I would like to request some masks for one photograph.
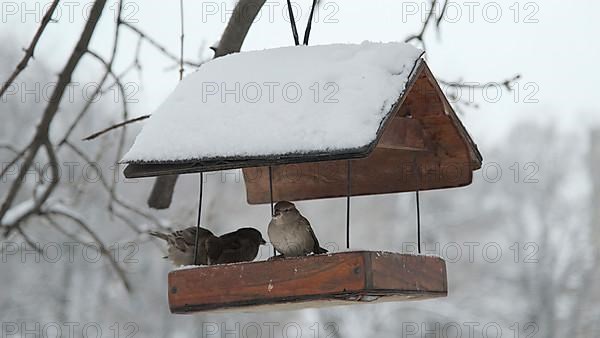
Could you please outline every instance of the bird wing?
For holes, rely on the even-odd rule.
[[[228,250],[238,250],[242,248],[243,244],[241,239],[239,235],[235,232],[231,232],[223,235],[219,237],[224,248]]]
[[[210,238],[207,242],[207,251],[211,264],[223,264],[237,262],[243,260],[242,257],[244,249],[247,249],[248,245],[247,241],[240,238],[239,234],[232,232],[218,237]]]
[[[178,249],[185,252],[189,248],[194,248],[195,244],[196,236],[196,227],[188,227],[188,228],[174,232],[174,237],[173,245]],[[207,238],[215,237],[212,232],[204,228],[199,228],[199,243],[200,243]]]
[[[219,258],[221,255],[223,251],[223,246],[221,242],[220,238],[214,236],[209,238],[206,241],[206,247],[208,260],[212,265],[213,263],[214,262],[218,262]]]
[[[318,240],[311,226],[309,221],[304,217],[300,215],[300,224],[305,225],[311,236],[314,242],[313,251],[316,254],[324,253],[329,252],[325,249],[320,247],[319,241]]]

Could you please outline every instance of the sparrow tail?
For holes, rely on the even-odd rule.
[[[328,252],[329,251],[321,247],[318,247],[314,252],[314,254],[323,254]]]

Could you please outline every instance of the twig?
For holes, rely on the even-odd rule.
[[[139,37],[148,42],[154,47],[164,54],[167,57],[176,62],[179,62],[179,58],[175,55],[170,52],[163,46],[143,32],[138,28],[127,22],[121,23],[139,36]],[[184,63],[186,65],[198,68],[202,65],[202,63],[194,62],[185,60]]]
[[[58,143],[58,148],[61,148],[79,123],[89,110],[94,100],[93,100],[101,91],[101,89],[110,74],[114,74],[112,71],[112,66],[117,54],[121,25],[125,24],[121,19],[121,15],[123,3],[123,0],[119,0],[119,4],[117,22],[114,35],[110,61],[106,62],[97,54],[93,52],[86,46],[84,52],[95,57],[105,65],[105,71],[99,83],[90,99],[85,104],[81,111],[77,115],[75,119],[69,127],[62,140]]]
[[[15,154],[17,154],[20,152],[18,151],[17,151],[15,147],[10,144],[0,144],[0,149],[6,149],[10,151]]]
[[[82,228],[89,234],[98,245],[100,251],[104,256],[108,257],[111,264],[113,268],[123,283],[124,286],[128,292],[131,292],[131,287],[124,271],[110,252],[106,247],[97,234],[87,225],[85,221],[68,213],[62,212],[57,210],[53,210],[48,212],[48,214],[53,214],[62,216],[71,220],[78,224]],[[79,242],[85,245],[90,245],[78,239],[75,239]]]
[[[438,31],[438,33],[441,26],[441,23],[444,18],[447,8],[449,1],[447,0],[445,0],[441,11],[436,21],[436,28]]]
[[[20,151],[21,152],[16,153],[15,157],[4,167],[0,173],[0,178],[1,180],[8,171],[8,170],[22,158],[26,152],[28,148],[29,147],[27,147]],[[10,150],[14,152],[14,149],[12,149]]]
[[[152,115],[145,115],[138,117],[125,121],[113,125],[95,133],[88,136],[82,139],[82,141],[89,141],[95,139],[100,136],[110,131],[124,126],[130,124],[137,122],[142,121],[150,117]]]
[[[18,229],[17,227],[17,232],[22,236],[26,243],[30,246],[37,252],[41,254],[43,254],[43,251],[36,242],[35,242],[25,233],[21,227],[19,227]]]
[[[137,41],[136,49],[134,55],[135,55],[133,60],[121,73],[116,76],[119,78],[123,78],[133,69],[135,69],[139,71],[141,70],[140,55],[141,49],[141,44],[143,40],[144,39],[138,38],[138,43]],[[109,88],[113,87],[116,83],[113,83],[109,85],[106,87]]]
[[[115,194],[110,196],[115,202],[122,207],[156,224],[162,223],[156,218],[149,214],[147,214],[123,201]],[[67,141],[65,144],[76,154],[88,163],[92,163],[90,159],[77,147],[70,142]],[[99,180],[103,187],[110,193],[110,186],[107,182],[103,174],[98,169]],[[134,231],[138,233],[142,232],[139,229],[135,228]],[[95,165],[91,167],[96,168]]]
[[[437,5],[439,0],[431,0],[431,9],[427,16],[426,20],[423,23],[420,31],[418,34],[412,35],[405,39],[407,43],[415,40],[419,41],[423,47],[423,49],[426,49],[425,43],[424,41],[425,33],[428,27],[431,22],[435,21],[436,28],[439,30],[442,21],[446,11],[448,3],[448,0],[443,0],[444,2],[441,12],[437,18],[435,15],[435,8]]]
[[[495,83],[500,85],[504,87],[509,91],[513,91],[512,85],[522,77],[519,73],[511,78],[505,80],[501,82],[477,83],[466,83],[462,81],[451,82],[440,79],[438,80],[440,84],[448,88],[464,89],[466,88],[471,90],[480,89],[485,89],[491,83]],[[475,102],[471,102],[467,99],[464,99],[462,96],[460,97],[451,92],[447,93],[448,97],[456,103],[454,107],[457,111],[461,115],[465,113],[461,106],[479,108],[479,105]]]
[[[62,139],[58,145],[59,150],[70,137],[76,127],[89,110],[93,102],[93,98],[95,98],[100,92],[101,88],[104,84],[110,73],[109,70],[105,71],[94,92],[90,99],[86,101],[84,106],[77,115],[73,122],[70,125]]]
[[[7,81],[3,84],[0,90],[0,99],[6,91],[18,76],[27,66],[30,59],[34,58],[34,52],[37,45],[40,39],[48,24],[51,20],[53,14],[58,5],[60,0],[54,0],[42,20],[40,26],[36,32],[29,46],[25,51],[25,54],[13,72],[9,77]]]
[[[508,79],[504,80],[500,82],[476,83],[466,83],[460,80],[458,81],[452,82],[444,80],[437,80],[446,87],[461,88],[484,89],[492,83],[498,84],[504,87],[508,90],[512,91],[513,89],[511,86],[514,82],[519,80],[522,76],[519,74],[517,74],[512,77]]]
[[[107,72],[114,78],[114,82],[117,86],[119,90],[123,104],[123,120],[128,120],[128,105],[126,97],[126,92],[124,87],[119,77],[113,72],[112,67],[112,63],[116,54],[116,49],[113,49],[113,56],[111,57],[111,61],[107,62],[98,54],[92,51],[88,50],[88,53],[94,57],[102,63],[105,67]],[[123,128],[121,134],[119,142],[116,153],[115,163],[118,163],[122,156],[126,138],[126,128]],[[110,187],[110,194],[112,197],[115,193],[117,181],[113,180]],[[109,199],[108,209],[112,216],[113,206],[113,199]],[[115,47],[118,40],[118,33],[119,29],[117,28],[115,35]],[[120,16],[120,10],[118,22],[121,23]],[[126,124],[122,126],[122,127],[126,127]]]

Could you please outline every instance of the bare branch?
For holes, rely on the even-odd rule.
[[[438,80],[440,84],[447,88],[466,89],[474,90],[477,89],[483,89],[487,88],[491,84],[495,84],[500,85],[508,90],[512,92],[514,83],[520,79],[522,75],[518,74],[508,79],[504,80],[500,82],[476,83],[465,82],[460,80],[455,82],[446,81],[441,79]],[[467,99],[461,97],[457,97],[455,93],[449,92],[451,93],[447,93],[448,97],[453,101],[464,106],[469,107],[474,106],[472,107],[479,108],[478,104],[475,102],[471,102]],[[454,106],[460,114],[464,113],[460,106]]]
[[[49,141],[45,140],[43,145],[47,152],[52,173],[51,182],[40,196],[34,196],[35,203],[28,212],[22,215],[11,224],[6,226],[4,233],[4,237],[8,237],[13,229],[19,229],[20,224],[27,218],[32,215],[40,212],[42,207],[54,190],[59,182],[60,178],[58,161],[54,149]],[[5,201],[11,201],[15,198],[17,189],[15,192],[11,191]],[[14,185],[10,188],[19,187],[21,185]],[[22,167],[20,173],[25,171]],[[0,219],[3,219],[4,213]],[[20,181],[22,184],[22,177]]]
[[[115,200],[113,201],[125,209],[130,211],[148,220],[154,224],[161,224],[161,222],[155,217],[142,211],[135,207],[125,202],[119,198],[116,194],[113,194],[109,197]],[[77,147],[70,142],[67,141],[65,144],[76,154],[88,163],[93,164],[93,162]],[[110,186],[101,171],[97,170],[97,174],[98,174],[101,185],[111,194]],[[131,229],[137,233],[141,233],[141,230],[136,227]],[[97,168],[96,167],[92,165],[93,168]]]
[[[10,151],[15,154],[18,154],[19,152],[15,147],[10,144],[0,144],[0,149],[5,149]]]
[[[36,251],[41,254],[43,253],[43,251],[36,242],[35,242],[25,233],[21,227],[18,227],[17,230],[18,233],[22,236],[26,243],[30,246]]]
[[[179,63],[179,59],[177,56],[170,52],[163,46],[155,40],[146,34],[138,28],[127,22],[123,22],[122,25],[128,28],[135,33],[142,39],[148,42],[157,49],[164,55],[175,62]],[[185,60],[183,64],[197,68],[203,64],[200,62],[194,62]]]
[[[59,148],[63,146],[81,120],[89,110],[93,102],[93,98],[100,94],[102,88],[108,77],[112,72],[112,65],[115,59],[117,52],[121,26],[123,22],[121,18],[123,4],[123,0],[119,0],[119,5],[117,19],[113,41],[113,46],[111,54],[110,61],[106,62],[97,54],[90,51],[87,45],[84,52],[96,57],[99,60],[105,65],[105,71],[90,100],[88,100],[69,127],[58,146]]]
[[[3,167],[1,172],[0,173],[0,180],[7,173],[10,168],[14,165],[23,157],[26,152],[28,148],[28,147],[25,148],[19,152],[16,152],[14,148],[10,148],[4,147],[8,149],[9,149],[15,153],[16,155],[7,165]]]
[[[135,69],[139,71],[141,70],[140,56],[141,50],[141,45],[143,41],[143,39],[142,38],[138,38],[138,42],[137,43],[133,61],[116,77],[120,78],[124,78],[131,70]],[[107,88],[111,88],[116,84],[114,83],[108,85]]]
[[[448,0],[444,0],[444,3],[441,11],[436,21],[436,28],[438,31],[438,33],[441,26],[442,20],[443,20],[446,13],[448,4],[449,2]]]
[[[113,268],[121,280],[124,286],[128,292],[131,292],[131,287],[124,270],[118,263],[99,237],[84,220],[80,218],[70,214],[57,210],[53,210],[48,212],[48,214],[60,215],[71,220],[77,224],[87,232],[93,239],[95,243],[97,243],[101,253],[108,258]],[[90,245],[82,241],[77,238],[74,238],[79,242],[85,245]]]
[[[7,194],[0,208],[0,220],[1,222],[6,213],[11,206],[13,202],[23,183],[24,178],[27,172],[27,170],[31,165],[40,146],[39,142],[36,142],[34,138],[34,141],[28,146],[27,150],[27,154],[19,172],[17,176],[11,185]],[[9,234],[9,232],[5,232],[4,236],[7,237]]]
[[[461,80],[453,82],[442,80],[437,80],[446,87],[461,88],[483,89],[492,84],[498,84],[504,87],[511,92],[513,90],[512,85],[521,78],[521,74],[517,74],[512,77],[508,79],[504,80],[500,82],[476,83],[467,83]]]
[[[63,146],[73,132],[76,127],[89,110],[93,102],[93,98],[95,98],[100,92],[102,87],[106,81],[110,73],[107,69],[103,75],[91,97],[92,99],[87,100],[84,106],[77,115],[73,122],[70,125],[58,146],[60,148]]]
[[[405,42],[410,42],[414,40],[419,41],[422,45],[425,50],[424,36],[429,23],[433,22],[435,17],[434,15],[436,6],[439,0],[431,0],[431,10],[422,25],[421,30],[418,34],[413,35],[406,38]],[[443,12],[436,20],[438,27],[440,26],[441,20],[443,16]],[[443,11],[444,13],[448,0],[444,0],[445,2]]]
[[[34,58],[34,52],[39,40],[46,28],[49,22],[51,22],[51,18],[54,12],[58,5],[60,0],[54,0],[46,13],[42,19],[40,26],[36,32],[29,46],[25,51],[25,54],[19,63],[16,68],[5,83],[3,83],[0,89],[0,96],[1,98],[6,91],[18,76],[27,66],[30,59]]]
[[[88,51],[89,54],[93,56],[102,63],[103,63],[106,69],[107,73],[111,74],[114,79],[114,83],[118,88],[122,98],[123,108],[123,120],[128,120],[128,103],[126,97],[126,92],[124,87],[119,77],[113,72],[112,67],[112,63],[114,59],[114,55],[116,54],[116,48],[112,51],[115,53],[112,58],[110,62],[105,61],[103,58],[96,53],[92,51]],[[127,131],[126,129],[127,123],[123,123],[125,124],[121,124],[122,130],[117,149],[115,163],[118,163],[122,156],[125,143],[126,139]],[[117,181],[113,180],[110,187],[110,195],[114,197],[116,189]],[[113,204],[114,198],[109,199],[108,208],[112,214],[113,208]],[[118,35],[116,35],[114,39],[118,39]]]
[[[96,0],[90,11],[89,18],[86,22],[84,29],[73,51],[60,75],[49,101],[44,111],[40,122],[37,127],[35,135],[27,149],[24,162],[17,177],[10,187],[7,195],[0,208],[0,221],[12,204],[23,183],[23,180],[27,172],[40,148],[44,145],[48,151],[49,156],[55,155],[54,151],[48,139],[49,129],[52,122],[57,112],[64,93],[67,87],[71,82],[73,73],[82,57],[87,49],[90,41],[103,10],[107,0]],[[43,204],[49,193],[44,193],[39,201],[39,205]],[[54,186],[58,182],[53,182],[50,186]]]
[[[139,117],[135,118],[115,124],[102,130],[88,136],[82,139],[82,141],[89,141],[95,139],[100,136],[110,131],[124,126],[130,124],[137,122],[142,121],[150,117],[152,115],[144,115]]]

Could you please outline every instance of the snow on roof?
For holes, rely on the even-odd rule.
[[[122,162],[150,162],[161,163],[199,159],[230,158],[338,151],[363,147],[374,141],[381,123],[404,90],[422,52],[410,45],[402,43],[379,43],[365,42],[361,44],[342,44],[311,46],[297,46],[233,54],[213,60],[201,66],[198,71],[186,77],[152,115]]]

